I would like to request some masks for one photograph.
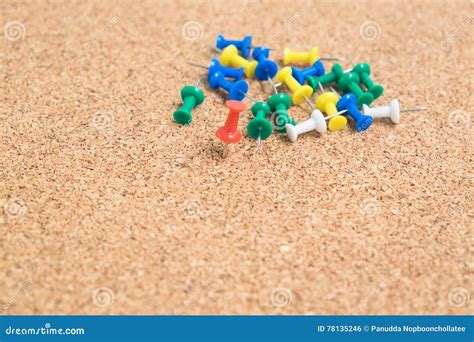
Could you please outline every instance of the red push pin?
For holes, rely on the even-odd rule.
[[[230,153],[230,144],[238,143],[241,139],[241,136],[237,129],[239,117],[240,113],[246,109],[246,105],[242,102],[234,100],[230,100],[226,102],[226,105],[229,109],[229,113],[227,117],[226,121],[223,127],[218,128],[216,132],[216,136],[225,143],[224,148],[224,158]]]

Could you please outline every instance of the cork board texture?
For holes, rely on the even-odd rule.
[[[1,314],[472,314],[473,255],[472,214],[472,147],[473,1],[316,2],[310,1],[214,1],[2,1],[1,6],[1,63],[0,300]],[[259,148],[244,132],[251,112],[243,113],[238,126],[244,137],[227,159],[221,157],[222,146],[213,134],[228,115],[223,96],[202,85],[207,99],[194,113],[193,125],[183,128],[172,121],[172,113],[181,104],[180,89],[206,75],[205,70],[186,65],[185,60],[206,64],[214,54],[210,48],[219,32],[235,39],[251,33],[255,43],[271,46],[273,59],[281,60],[285,46],[300,51],[317,45],[322,56],[345,57],[344,69],[364,60],[372,66],[374,80],[387,90],[373,105],[384,105],[398,97],[402,107],[428,105],[428,111],[403,113],[401,124],[395,125],[386,120],[377,120],[368,131],[357,135],[352,128],[326,134],[307,133],[292,144],[284,135],[273,135]],[[273,92],[268,83],[251,80],[249,94],[264,100]],[[298,123],[308,117],[308,106],[292,107],[290,113]]]

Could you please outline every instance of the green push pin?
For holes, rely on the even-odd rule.
[[[342,65],[335,63],[337,64],[334,64],[330,72],[326,74],[316,78],[311,76],[308,76],[306,80],[309,86],[313,87],[313,91],[317,91],[319,87],[319,84],[324,85],[329,85],[327,84],[338,82],[341,77],[343,76],[344,72],[341,66]]]
[[[273,120],[275,122],[276,130],[281,133],[286,132],[286,124],[296,125],[296,123],[293,119],[289,117],[287,110],[291,105],[291,99],[289,95],[282,93],[276,93],[269,98],[268,102],[271,112],[277,114]]]
[[[175,121],[183,125],[188,125],[192,122],[192,118],[191,111],[195,106],[199,105],[204,102],[205,97],[201,89],[198,88],[201,80],[199,79],[197,82],[196,86],[186,86],[181,89],[181,97],[183,101],[182,107],[174,112],[173,116]]]
[[[374,98],[373,94],[368,92],[364,92],[359,85],[360,79],[357,73],[353,72],[350,72],[345,74],[339,79],[338,84],[340,90],[344,92],[349,92],[354,93],[357,98],[357,108],[361,108],[363,104],[369,106],[373,102]]]
[[[270,109],[269,105],[264,102],[256,102],[251,109],[252,114],[254,115],[254,119],[251,120],[247,126],[247,134],[254,139],[259,140],[264,140],[268,138],[271,134],[273,130],[272,124],[265,117],[270,114]]]
[[[374,99],[376,99],[381,96],[384,90],[384,88],[380,85],[374,84],[374,83],[370,77],[371,69],[369,64],[365,63],[359,63],[361,64],[356,64],[352,70],[354,72],[358,74],[360,78],[361,81],[367,89],[367,91],[371,93],[374,97]]]

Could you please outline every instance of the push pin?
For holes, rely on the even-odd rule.
[[[353,72],[349,72],[341,76],[341,77],[338,81],[338,85],[340,90],[344,92],[349,92],[354,94],[357,98],[357,108],[361,108],[363,104],[369,105],[373,102],[374,98],[373,94],[369,92],[365,92],[361,89],[359,85],[360,79],[357,73]]]
[[[338,81],[343,76],[344,72],[340,64],[334,64],[330,72],[316,78],[312,76],[308,76],[306,79],[307,83],[312,87],[315,92],[319,86],[319,84],[323,85],[327,85]]]
[[[372,117],[361,113],[356,106],[357,100],[356,96],[352,93],[348,93],[340,98],[338,102],[336,107],[338,111],[347,110],[348,115],[352,117],[355,122],[355,127],[357,132],[361,132],[367,130],[371,125],[373,121]]]
[[[212,59],[211,63],[207,66],[202,64],[195,63],[190,61],[186,61],[187,64],[198,67],[208,69],[208,74],[211,75],[218,71],[225,75],[223,76],[229,78],[233,78],[236,80],[241,80],[243,77],[244,70],[245,69],[241,68],[236,69],[224,66],[220,64],[217,58],[212,58]]]
[[[339,114],[336,105],[339,99],[339,95],[335,92],[325,92],[318,97],[315,103],[317,109],[318,109],[327,115],[331,117],[328,122],[328,127],[330,131],[338,131],[343,129],[346,127],[347,121],[346,117],[339,115],[335,114]]]
[[[281,93],[277,93],[269,97],[268,104],[272,113],[274,113],[274,116],[272,120],[275,124],[276,130],[281,133],[284,133],[286,130],[286,124],[296,125],[296,123],[293,119],[288,116],[288,110],[291,105],[291,98],[287,94]]]
[[[292,75],[292,71],[291,67],[284,67],[277,73],[276,78],[281,82],[285,83],[292,92],[293,93],[292,98],[292,102],[296,105],[301,104],[304,100],[309,98],[313,93],[313,89],[307,85],[300,85]]]
[[[319,53],[317,48],[313,47],[308,51],[304,51],[296,52],[292,51],[288,48],[285,48],[283,61],[284,65],[288,65],[291,63],[306,65],[311,65],[316,62],[319,58]]]
[[[265,118],[270,112],[270,107],[264,102],[257,102],[252,106],[251,111],[254,117],[247,126],[247,132],[249,136],[258,141],[258,146],[260,146],[260,141],[268,138],[271,134],[273,130],[272,124]]]
[[[318,77],[323,75],[325,74],[325,70],[324,66],[320,60],[317,60],[312,66],[301,70],[295,67],[292,67],[292,74],[295,79],[301,84],[304,84],[305,81],[308,76]]]
[[[222,50],[228,46],[230,45],[234,45],[242,54],[243,58],[248,58],[250,53],[250,50],[252,46],[252,37],[249,35],[245,36],[242,40],[231,40],[225,39],[225,37],[221,34],[217,35],[216,48]]]
[[[343,60],[342,58],[332,57],[325,57],[319,58],[318,48],[314,47],[308,51],[294,52],[287,48],[284,51],[284,56],[283,61],[285,66],[291,63],[306,65],[310,66],[315,63],[317,59],[326,60],[334,60],[339,61]]]
[[[210,74],[208,79],[210,87],[214,89],[221,88],[227,91],[229,100],[234,100],[239,101],[243,100],[246,95],[248,91],[248,83],[243,80],[238,80],[234,82],[226,80],[223,73],[218,71],[213,74]]]
[[[322,113],[317,109],[313,110],[309,119],[294,126],[290,124],[286,124],[286,131],[289,138],[292,142],[296,141],[299,135],[310,131],[315,130],[321,134],[325,133],[327,130],[327,126],[326,121]]]
[[[382,106],[371,108],[370,109],[367,105],[363,105],[363,110],[364,114],[368,115],[374,118],[389,118],[395,124],[400,124],[400,112],[417,111],[425,110],[428,108],[424,106],[414,107],[415,108],[400,109],[399,100],[395,99],[390,102],[388,106]]]
[[[381,96],[384,90],[384,88],[380,85],[378,85],[374,84],[374,83],[370,77],[371,69],[369,64],[365,63],[359,63],[361,64],[356,64],[352,70],[354,72],[358,74],[361,81],[364,85],[366,87],[367,91],[373,95],[374,99],[376,99]]]
[[[254,60],[258,61],[258,64],[255,69],[255,75],[258,80],[264,80],[271,79],[275,76],[278,71],[278,65],[272,60],[268,59],[270,50],[265,47],[257,47],[252,51],[252,56]]]
[[[196,84],[196,86],[186,86],[181,89],[181,97],[183,101],[182,107],[174,112],[173,116],[175,121],[183,125],[189,125],[192,121],[192,116],[191,111],[195,106],[199,105],[203,102],[205,97],[201,89],[198,88],[201,80],[199,79]]]
[[[216,131],[216,135],[224,144],[224,154],[223,152],[224,159],[231,151],[231,144],[235,144],[241,140],[241,136],[237,129],[240,113],[246,109],[246,105],[242,102],[233,100],[226,101],[226,105],[229,109],[229,111],[225,124]]]
[[[225,66],[231,66],[239,68],[242,67],[244,68],[244,72],[246,77],[250,78],[254,76],[256,66],[258,65],[257,61],[249,61],[244,58],[238,54],[237,48],[233,45],[229,45],[223,50],[219,58],[220,63]]]

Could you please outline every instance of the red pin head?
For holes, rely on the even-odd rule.
[[[246,105],[242,102],[234,100],[230,100],[226,102],[226,106],[230,109],[224,126],[219,128],[216,132],[216,136],[221,140],[226,143],[238,143],[241,139],[241,134],[237,131],[238,121],[240,113],[246,109]]]

